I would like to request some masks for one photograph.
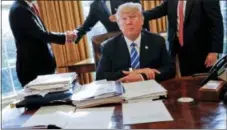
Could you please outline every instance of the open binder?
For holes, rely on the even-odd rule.
[[[100,81],[96,81],[82,86],[74,92],[71,99],[73,104],[77,106],[79,108],[89,107],[96,106],[104,104],[115,103],[122,103],[120,102],[124,101],[124,97],[122,96],[124,92],[124,89],[121,83],[116,81],[109,81],[104,80]]]
[[[167,97],[167,90],[160,84],[154,80],[145,80],[147,81],[143,81],[128,83],[123,83],[123,84],[125,91],[124,95],[123,95],[126,101],[131,102],[136,102],[142,100],[153,100],[158,99],[162,97]]]

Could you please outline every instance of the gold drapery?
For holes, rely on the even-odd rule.
[[[82,25],[84,20],[82,10],[82,6],[80,1],[37,1],[37,2],[40,12],[41,17],[44,23],[49,31],[58,32],[64,32],[68,30],[72,30],[76,28],[77,26]],[[67,65],[75,63],[88,58],[89,56],[87,42],[86,38],[81,39],[81,40],[79,44],[69,44],[61,45],[53,44],[51,45],[56,59],[57,65],[57,71],[60,72],[68,72]],[[81,74],[80,77],[80,83],[83,83],[82,84],[91,82],[92,79],[91,74]]]
[[[167,24],[167,20],[166,16],[161,18],[160,18],[156,20],[151,20],[149,23],[150,27],[150,31],[154,33],[157,33],[166,32]],[[144,11],[149,10],[161,4],[163,0],[141,0],[141,5],[142,3],[143,9],[146,10]]]

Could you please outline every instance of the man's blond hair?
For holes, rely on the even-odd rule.
[[[141,4],[138,3],[128,2],[126,3],[125,3],[119,6],[117,10],[116,15],[117,20],[119,20],[121,14],[124,13],[132,13],[137,12],[141,13],[142,18],[143,17],[142,12],[142,8]]]

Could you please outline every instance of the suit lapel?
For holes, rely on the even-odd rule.
[[[174,19],[173,23],[175,23],[175,28],[177,28],[177,17],[178,19],[177,15],[178,11],[177,13],[178,1],[179,0],[175,0],[171,1],[173,2],[171,9],[167,10],[172,12],[170,13],[172,16],[173,21]]]
[[[43,28],[45,31],[46,29],[43,23],[42,24],[42,20],[38,17],[40,16],[36,16],[38,15],[34,13],[29,5],[24,1],[18,1],[29,11],[30,11],[35,18],[38,22],[38,23],[42,29]]]
[[[45,29],[43,30],[46,30],[46,26],[45,28],[44,24],[39,16],[37,16],[41,23],[40,22],[41,26]]]
[[[185,12],[184,24],[184,26],[187,20],[190,15],[190,13],[192,9],[193,4],[193,0],[187,0]]]
[[[147,60],[145,59],[150,57],[148,57],[149,55],[149,47],[148,49],[149,46],[148,45],[149,43],[145,41],[149,41],[150,40],[146,40],[146,37],[142,31],[141,33],[141,41],[140,45],[141,43],[140,48],[140,67],[142,67],[146,64],[144,62]]]
[[[42,27],[45,31],[46,29],[40,17],[36,14],[33,13],[35,12],[32,12],[34,16],[38,22],[41,27]]]
[[[127,45],[127,44],[124,38],[124,37],[123,33],[120,40],[118,43],[120,43],[119,47],[120,45],[119,50],[119,54],[121,54],[122,59],[127,60],[123,62],[128,64],[127,65],[127,66],[131,66],[131,62],[130,55]]]

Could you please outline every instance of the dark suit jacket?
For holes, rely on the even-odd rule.
[[[120,31],[120,30],[116,22],[111,22],[109,19],[110,14],[107,7],[105,3],[105,0],[93,0],[95,1],[91,3],[89,13],[84,23],[81,27],[77,28],[78,32],[78,37],[76,41],[74,42],[78,43],[83,36],[94,27],[96,23],[100,21],[103,25],[106,28],[107,32],[111,32]],[[115,14],[118,7],[118,6],[127,2],[131,2],[140,3],[140,0],[111,0],[111,8],[112,14]],[[145,21],[144,24],[144,28],[148,29],[149,31],[149,25],[148,21]]]
[[[51,42],[63,44],[65,43],[65,36],[64,34],[47,32],[47,31],[41,19],[34,14],[28,4],[23,0],[17,0],[12,6],[10,9],[9,17],[9,21],[11,29],[15,39],[17,51],[17,58],[16,65],[17,73],[19,80],[23,86],[29,82],[30,81],[34,79],[39,75],[54,73],[55,72],[56,64],[54,57],[51,54],[48,48],[48,43]]]
[[[183,55],[181,55],[181,59],[191,60],[191,64],[197,64],[191,67],[205,67],[204,65],[205,59],[208,53],[211,52],[221,53],[223,50],[223,24],[222,17],[220,9],[219,0],[187,0],[185,13],[184,26],[184,47],[181,48]],[[168,46],[170,53],[174,56],[177,52],[176,44],[178,44],[177,33],[177,12],[178,0],[165,0],[161,5],[151,10],[144,13],[145,17],[149,20],[159,18],[166,15],[168,16],[168,38],[169,46]],[[198,71],[198,68],[194,68],[194,70]]]
[[[140,56],[140,68],[154,68],[160,71],[162,73],[157,75],[156,76],[156,80],[160,81],[165,80],[174,76],[175,72],[175,67],[172,61],[171,57],[167,52],[164,38],[160,36],[146,31],[142,31],[141,34]],[[129,53],[126,41],[125,40],[123,34],[121,34],[117,36],[108,40],[104,46],[101,58],[97,68],[96,77],[97,80],[103,79],[112,80],[116,80],[123,77],[125,75],[121,72],[124,70],[128,70],[131,66],[130,54]]]

